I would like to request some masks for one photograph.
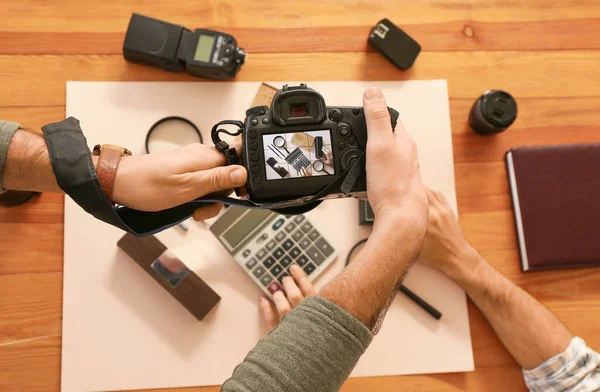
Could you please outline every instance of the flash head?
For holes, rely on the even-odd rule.
[[[185,71],[192,75],[212,79],[226,79],[235,77],[245,61],[246,53],[242,48],[238,47],[237,42],[233,36],[221,32],[205,29],[196,29],[192,32],[184,27],[134,13],[130,20],[123,47],[123,54],[126,60],[158,67],[173,72],[181,72]]]

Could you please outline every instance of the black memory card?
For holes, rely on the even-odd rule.
[[[411,67],[421,50],[421,46],[411,37],[387,19],[382,19],[377,25],[372,28],[367,42],[400,69],[405,70]]]

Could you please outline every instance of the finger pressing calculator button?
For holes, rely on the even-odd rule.
[[[310,263],[308,263],[303,269],[307,275],[309,275],[313,272],[315,271],[316,267],[314,264]]]
[[[293,247],[289,252],[289,253],[294,259],[300,256],[301,252],[301,250],[297,247]]]
[[[274,281],[267,287],[268,291],[272,294],[281,289],[281,284],[276,281]]]
[[[311,246],[307,251],[308,256],[318,265],[319,265],[326,259],[323,255],[315,246]]]
[[[283,279],[284,278],[288,276],[290,276],[287,272],[284,272],[276,279],[281,283]]]
[[[267,254],[267,251],[263,248],[256,253],[256,258],[257,256],[258,260],[262,260]]]
[[[267,268],[269,268],[273,265],[275,264],[275,259],[273,257],[269,256],[263,261],[263,265]]]
[[[301,255],[296,261],[298,265],[300,265],[302,268],[307,262],[308,264],[309,260],[306,256],[307,255]]]
[[[287,233],[291,233],[296,227],[296,224],[292,222],[290,222],[290,223],[286,225],[285,230]]]
[[[300,241],[304,234],[301,229],[298,229],[292,236],[292,238],[296,241]]]
[[[286,255],[286,256],[283,257],[279,262],[284,268],[288,267],[292,262],[292,261],[291,257]]]
[[[317,240],[320,236],[320,233],[315,229],[313,229],[308,235],[309,238],[313,241]]]
[[[268,250],[272,250],[276,245],[276,244],[275,240],[273,240],[269,241],[266,245],[266,247]]]
[[[270,270],[272,274],[276,277],[283,271],[283,267],[281,265],[277,264],[270,269]]]
[[[301,228],[304,233],[308,233],[313,227],[309,222],[304,222],[306,223],[302,224]]]
[[[297,224],[301,223],[304,219],[305,219],[303,215],[296,215],[298,216],[294,217],[293,221]]]
[[[275,237],[277,241],[281,241],[285,238],[285,234],[282,230],[282,232],[280,232],[275,236],[277,237]]]
[[[302,249],[306,249],[309,245],[310,247],[311,241],[306,237],[304,237],[299,243]]]
[[[273,281],[273,277],[269,274],[267,273],[260,278],[261,283],[265,286],[267,286]]]
[[[257,260],[255,258],[251,258],[246,264],[246,267],[250,269],[251,269],[257,264]]]
[[[282,258],[286,252],[280,247],[273,252],[273,256],[278,260]]]
[[[258,266],[253,272],[254,276],[258,278],[265,274],[266,270],[262,266]]]
[[[334,251],[330,244],[322,237],[315,242],[315,244],[319,249],[325,256],[330,256]]]
[[[294,246],[294,242],[288,238],[282,244],[283,248],[286,250],[288,250]]]

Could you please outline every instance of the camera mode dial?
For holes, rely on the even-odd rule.
[[[347,150],[342,156],[341,159],[341,165],[342,171],[346,171],[348,169],[357,161],[360,155],[360,151],[355,148]]]

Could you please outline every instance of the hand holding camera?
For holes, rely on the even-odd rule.
[[[218,149],[228,157],[228,164],[238,163],[236,152],[220,139],[219,134],[223,132],[232,135],[242,134],[242,151],[240,164],[248,169],[248,180],[246,184],[247,199],[256,205],[274,209],[293,207],[306,207],[302,212],[314,207],[322,199],[348,197],[366,197],[367,185],[365,166],[365,154],[367,143],[367,124],[363,107],[327,107],[323,98],[318,92],[302,84],[298,86],[285,86],[275,94],[270,108],[264,105],[247,109],[245,122],[226,120],[219,123],[213,127],[212,138]],[[392,131],[398,118],[398,111],[385,107],[387,128]],[[222,124],[237,125],[239,129],[235,134],[218,128]]]

